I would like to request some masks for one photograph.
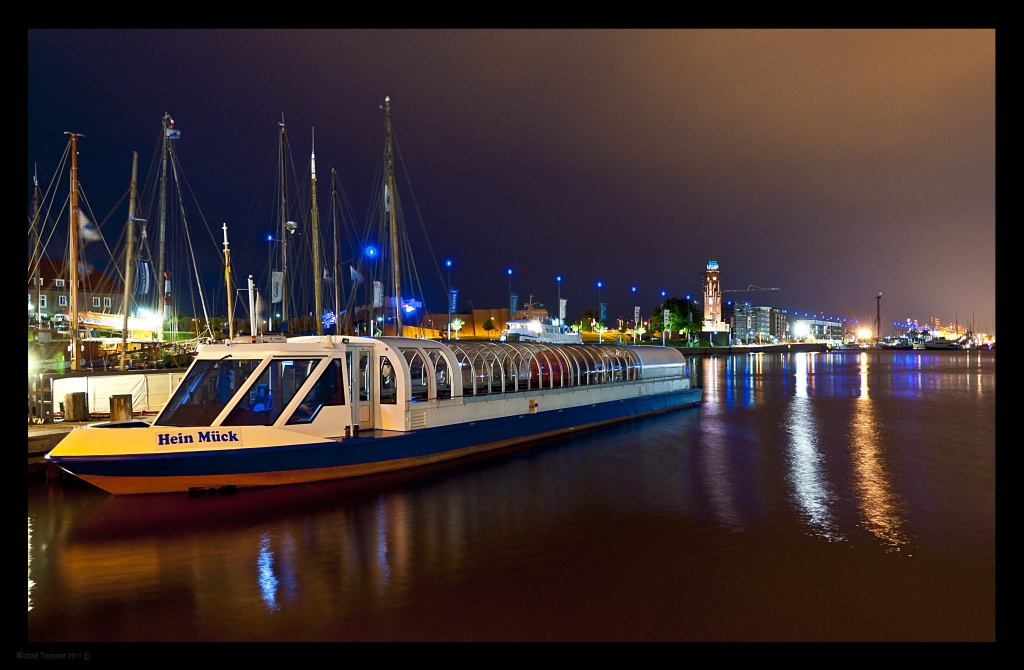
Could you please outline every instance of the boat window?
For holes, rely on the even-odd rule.
[[[406,360],[410,368],[411,400],[413,402],[426,401],[429,396],[429,385],[430,367],[426,362],[420,352],[414,348],[400,348],[399,350]]]
[[[359,352],[359,369],[358,392],[360,402],[369,402],[370,376],[372,367],[370,364],[371,354],[368,352]]]
[[[164,426],[210,426],[227,404],[261,362],[261,359],[238,359],[226,358],[219,360],[197,360],[181,383],[156,424]]]
[[[381,378],[380,391],[380,404],[397,404],[397,375],[388,357],[380,356],[380,374]]]
[[[436,396],[438,400],[450,399],[452,395],[452,390],[449,366],[447,359],[438,349],[428,350],[428,357],[432,360],[436,386]]]
[[[273,359],[260,376],[225,419],[222,425],[272,425],[278,418],[310,375],[321,359]]]
[[[335,359],[328,366],[289,419],[287,424],[295,424],[312,423],[323,406],[332,406],[345,405],[345,396],[342,375],[341,360]]]

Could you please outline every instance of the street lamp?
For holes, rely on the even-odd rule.
[[[507,268],[507,274],[509,278],[509,292],[508,301],[510,312],[509,319],[514,319],[515,315],[512,311],[512,276],[513,272],[512,268]]]
[[[562,279],[562,275],[556,275],[556,281],[558,292],[558,307],[557,307],[559,315],[558,320],[559,318],[558,326],[563,326],[562,322],[561,305],[560,290],[560,286]]]
[[[635,345],[637,340],[637,336],[638,318],[634,312],[634,331],[633,335],[634,345]],[[636,294],[637,290],[637,286],[631,286],[631,293]]]
[[[663,340],[663,347],[666,343],[666,329],[668,325],[668,321],[665,317],[664,312],[664,308],[665,300],[667,292],[663,290],[661,292],[662,301],[661,306],[663,322],[662,332]]]
[[[449,259],[445,261],[448,274],[448,312],[447,339],[450,340],[451,326],[452,297],[451,290],[451,271],[452,261]]]

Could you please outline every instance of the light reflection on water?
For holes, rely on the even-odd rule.
[[[841,534],[837,532],[830,509],[834,497],[825,478],[821,454],[818,449],[818,428],[808,393],[808,380],[812,378],[814,358],[811,354],[797,353],[794,357],[795,369],[794,396],[790,403],[787,421],[790,443],[789,457],[791,469],[789,478],[794,488],[797,501],[814,533],[833,540],[843,539]]]
[[[277,589],[279,582],[274,571],[274,555],[270,548],[271,539],[267,533],[260,537],[260,547],[257,562],[257,578],[264,602],[270,610],[276,610],[280,607],[277,602]]]
[[[891,492],[887,470],[880,442],[878,422],[872,399],[869,394],[868,353],[862,352],[859,359],[860,386],[851,424],[851,446],[855,468],[856,488],[865,526],[882,541],[896,551],[908,541],[902,530],[903,522],[900,516],[897,497]]]
[[[839,352],[707,358],[695,364],[706,389],[703,406],[583,433],[530,448],[382,477],[251,491],[215,497],[155,496],[115,498],[85,485],[35,484],[29,486],[29,639],[413,639],[584,638],[601,629],[605,638],[722,638],[758,637],[802,638],[816,620],[825,639],[863,630],[880,637],[903,637],[907,620],[922,622],[918,638],[974,622],[988,631],[987,599],[994,596],[994,354]],[[972,575],[993,575],[993,587],[968,581]],[[935,571],[940,557],[955,561],[955,569]],[[911,553],[922,565],[920,574],[903,563]],[[754,621],[743,612],[766,612]]]

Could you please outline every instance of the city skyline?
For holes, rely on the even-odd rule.
[[[160,117],[170,112],[183,134],[177,149],[204,218],[214,232],[228,222],[236,278],[265,275],[274,215],[256,196],[276,160],[277,127],[283,112],[297,171],[308,161],[314,126],[319,175],[336,168],[360,225],[364,226],[384,141],[383,99],[391,95],[397,141],[416,199],[398,183],[410,225],[420,226],[413,205],[421,212],[436,259],[422,247],[415,252],[429,309],[443,312],[444,284],[432,267],[452,258],[452,281],[462,305],[506,306],[511,266],[513,291],[556,308],[556,291],[567,300],[570,319],[598,303],[598,281],[611,318],[631,314],[635,303],[649,316],[665,290],[670,297],[699,296],[705,264],[713,255],[721,264],[723,288],[778,287],[771,295],[737,294],[756,304],[874,322],[876,294],[882,292],[882,324],[938,316],[942,323],[975,319],[975,329],[995,333],[995,32],[977,31],[29,31],[29,36],[28,191],[36,164],[43,184],[66,146],[65,130],[85,134],[79,145],[82,183],[98,217],[111,210],[129,185],[132,150],[144,172],[160,132]],[[218,245],[205,242],[195,252],[215,283]],[[128,212],[124,202],[103,229],[113,247]],[[327,179],[321,175],[320,209],[326,209]]]

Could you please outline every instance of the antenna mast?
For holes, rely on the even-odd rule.
[[[390,215],[393,273],[395,293],[395,336],[402,336],[401,310],[398,235],[397,226],[396,199],[392,143],[392,127],[390,105],[390,99],[387,95],[385,99],[386,121],[387,181],[385,185],[385,206]]]

